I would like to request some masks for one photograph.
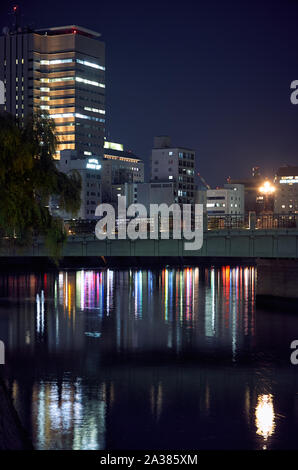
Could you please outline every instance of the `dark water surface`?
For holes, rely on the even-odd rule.
[[[255,304],[256,270],[252,267],[227,267],[205,268],[166,269],[158,271],[142,270],[63,271],[58,274],[14,274],[0,275],[0,339],[6,343],[6,365],[2,369],[19,415],[36,449],[269,449],[298,448],[298,367],[290,364],[290,343],[298,337],[298,314],[257,309]]]

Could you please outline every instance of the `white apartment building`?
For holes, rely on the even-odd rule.
[[[244,215],[244,185],[238,184],[225,184],[224,188],[216,189],[207,189],[206,206],[208,215]]]
[[[60,161],[57,161],[57,168],[66,174],[71,174],[75,169],[80,175],[82,180],[81,201],[81,208],[75,218],[78,219],[95,219],[95,210],[97,206],[101,201],[101,163],[99,158],[94,156],[87,158],[78,158],[76,151],[68,150],[64,150],[60,152]],[[55,212],[65,219],[70,219],[72,215],[60,211],[59,206],[55,202],[55,198],[52,198],[51,209],[53,213]]]

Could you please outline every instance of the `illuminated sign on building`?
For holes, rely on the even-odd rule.
[[[105,149],[109,149],[114,150],[123,151],[123,145],[121,144],[105,141],[104,146]]]
[[[101,165],[99,163],[97,159],[88,159],[86,166],[87,169],[99,170],[101,169]]]
[[[279,183],[284,184],[289,184],[298,183],[298,176],[289,176],[285,177],[282,177],[279,182]]]

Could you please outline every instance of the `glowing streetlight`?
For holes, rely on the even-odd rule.
[[[269,181],[265,181],[263,185],[259,188],[259,192],[266,195],[272,194],[274,193],[276,189]]]

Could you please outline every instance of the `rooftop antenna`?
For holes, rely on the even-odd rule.
[[[13,20],[13,30],[14,32],[18,32],[20,29],[20,10],[18,5],[14,5],[12,9],[12,14],[14,19]]]

